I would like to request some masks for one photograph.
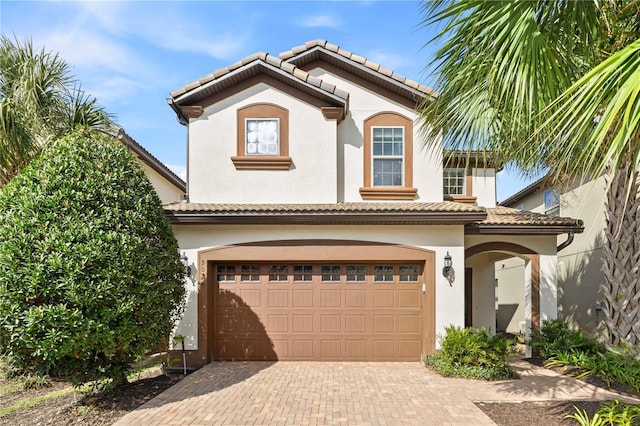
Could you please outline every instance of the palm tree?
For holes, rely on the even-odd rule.
[[[452,149],[490,153],[511,162],[525,174],[549,169],[549,176],[557,181],[565,177],[587,178],[604,174],[607,180],[607,217],[603,293],[605,300],[605,337],[610,344],[637,346],[640,342],[640,228],[637,167],[640,155],[640,43],[638,36],[640,1],[548,1],[437,0],[423,4],[424,26],[438,26],[439,32],[432,42],[441,44],[434,60],[439,72],[435,87],[441,94],[433,102],[422,105],[423,130],[428,135],[442,135],[445,146]]]
[[[77,126],[86,126],[100,130],[108,130],[112,127],[110,115],[97,105],[95,100],[84,93],[71,76],[69,67],[59,55],[43,50],[35,50],[30,39],[22,43],[3,36],[0,39],[0,188],[7,183],[27,164],[36,156],[47,142],[71,131]]]

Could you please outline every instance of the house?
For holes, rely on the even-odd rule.
[[[547,178],[543,177],[500,203],[500,205],[549,215],[577,217],[584,222],[585,232],[574,237],[570,245],[564,247],[567,236],[558,236],[558,317],[574,326],[589,333],[595,333],[597,327],[604,315],[601,311],[602,302],[600,287],[603,281],[602,267],[604,244],[606,185],[603,177],[589,180],[576,179],[564,184],[551,185]],[[498,329],[514,332],[518,329],[518,322],[524,320],[522,309],[524,294],[520,286],[508,285],[523,280],[522,262],[517,259],[509,259],[496,264],[496,278],[499,298]]]
[[[165,211],[190,267],[185,282],[190,298],[176,332],[186,337],[188,364],[199,367],[213,360],[324,360],[395,361],[418,360],[437,349],[437,338],[449,324],[495,327],[495,262],[515,255],[525,260],[527,278],[523,284],[528,327],[539,327],[540,320],[557,316],[556,265],[556,236],[583,231],[580,220],[524,212],[496,205],[495,174],[497,165],[438,149],[425,149],[416,110],[422,102],[437,96],[430,89],[369,60],[325,41],[315,40],[277,55],[262,53],[253,54],[171,92],[168,103],[187,132],[187,199],[165,205]]]

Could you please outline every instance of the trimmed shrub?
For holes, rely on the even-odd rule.
[[[0,192],[0,348],[19,369],[69,378],[76,384],[101,378],[112,378],[115,382],[125,381],[130,362],[168,337],[184,305],[183,267],[180,261],[177,244],[155,191],[131,153],[117,141],[105,135],[83,131],[77,131],[52,144]]]
[[[564,354],[594,354],[603,349],[603,346],[593,339],[587,337],[579,330],[571,330],[566,322],[556,319],[554,320],[544,320],[540,331],[532,330],[531,340],[527,343],[533,348],[538,350],[542,358],[549,358]]]
[[[446,333],[441,342],[441,349],[437,352],[428,356],[426,360],[427,365],[432,367],[441,374],[447,376],[456,376],[489,380],[497,380],[517,377],[507,360],[508,356],[515,353],[515,340],[508,339],[503,335],[499,334],[491,335],[487,329],[463,328],[450,326],[445,329]]]

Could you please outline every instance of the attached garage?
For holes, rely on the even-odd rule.
[[[199,305],[200,339],[206,346],[208,360],[405,361],[417,361],[434,349],[434,285],[433,252],[411,247],[364,242],[324,241],[278,241],[238,245],[209,250],[200,254],[200,262],[207,272],[205,288],[199,290],[199,300],[207,300]]]

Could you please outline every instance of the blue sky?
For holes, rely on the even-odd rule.
[[[433,35],[420,25],[423,15],[417,1],[193,1],[187,2],[159,1],[66,2],[62,1],[14,1],[0,0],[0,28],[3,34],[20,39],[31,38],[35,46],[59,53],[71,66],[83,89],[96,97],[100,105],[115,116],[117,123],[154,155],[179,174],[184,173],[186,129],[177,122],[166,102],[169,92],[253,53],[261,51],[276,54],[315,39],[327,40],[347,50],[368,58],[409,78],[430,86],[434,77],[425,68],[433,54],[434,47],[424,45]],[[498,179],[498,200],[502,200],[528,184],[513,173],[501,172]]]

